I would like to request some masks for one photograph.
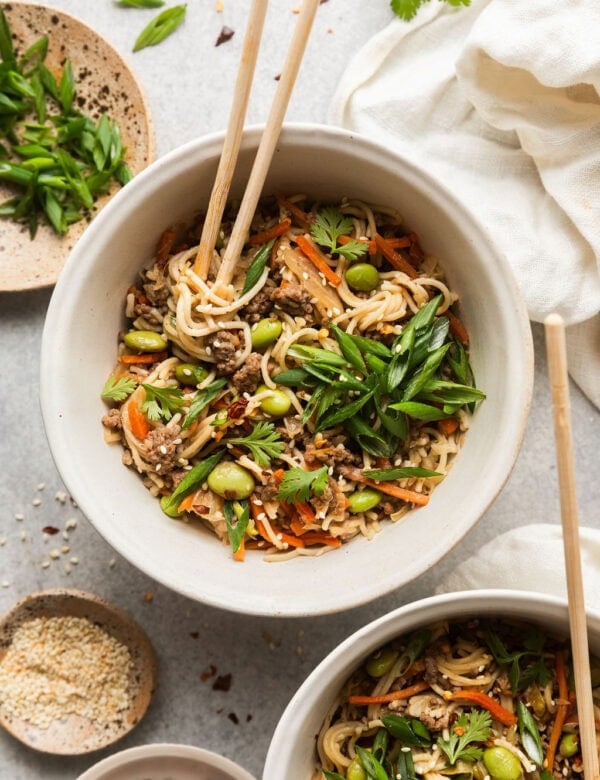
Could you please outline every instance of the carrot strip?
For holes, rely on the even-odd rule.
[[[128,407],[128,416],[131,429],[135,437],[140,441],[144,441],[148,434],[149,430],[148,422],[138,406],[135,402],[129,402]]]
[[[340,547],[342,543],[340,539],[332,536],[329,534],[316,531],[308,531],[302,535],[302,539],[307,545],[316,544],[323,544],[334,547]]]
[[[416,278],[418,275],[417,271],[390,245],[389,240],[376,233],[373,237],[377,247],[392,266],[401,271],[411,278]]]
[[[244,561],[245,553],[245,540],[243,537],[237,550],[233,555],[234,560],[242,562]]]
[[[367,478],[361,478],[359,481],[383,493],[420,506],[424,506],[428,504],[429,500],[429,496],[385,482],[380,482]]]
[[[402,248],[409,248],[412,243],[410,236],[404,236],[400,237],[386,238],[389,245],[395,249]]]
[[[307,532],[304,524],[298,517],[294,517],[290,522],[290,527],[295,536],[301,536]]]
[[[357,239],[347,235],[343,235],[338,237],[337,242],[341,245],[345,245],[353,241],[358,241],[359,243],[363,243],[367,245],[367,250],[370,255],[376,254],[377,250],[376,244],[373,240],[365,239]]]
[[[282,195],[277,193],[275,196],[279,205],[290,213],[300,224],[303,229],[307,229],[310,226],[311,218],[309,214],[301,209]]]
[[[191,494],[184,498],[180,503],[178,507],[179,512],[191,510],[193,506],[195,495],[195,493],[191,493]]]
[[[126,364],[151,364],[155,362],[161,362],[167,358],[167,352],[158,352],[154,353],[145,353],[137,355],[125,354],[119,356],[119,362]]]
[[[294,506],[300,518],[304,524],[310,524],[315,523],[316,519],[315,513],[310,505],[306,502],[294,502]]]
[[[565,665],[563,651],[556,652],[555,661],[556,673],[558,685],[558,697],[556,714],[550,735],[544,766],[552,773],[556,752],[566,717],[567,710],[569,705]]]
[[[176,232],[171,227],[162,233],[159,239],[156,250],[156,261],[159,267],[163,268],[166,264],[170,255],[171,255],[176,237]]]
[[[444,435],[448,436],[454,433],[457,429],[459,424],[456,418],[446,418],[448,419],[443,419],[438,422],[438,428]]]
[[[467,689],[452,691],[446,691],[442,694],[445,700],[464,700],[478,705],[489,711],[495,719],[507,726],[511,726],[516,724],[518,719],[516,715],[508,710],[488,695],[480,691]]]
[[[277,224],[270,228],[250,236],[247,243],[250,245],[258,245],[267,243],[271,240],[284,234],[291,227],[291,218],[286,217]]]
[[[371,696],[353,695],[348,698],[348,703],[359,705],[384,704],[392,701],[403,700],[409,698],[414,695],[430,688],[430,684],[423,680],[412,685],[399,690],[379,695]]]
[[[326,261],[325,257],[311,239],[306,235],[300,235],[295,238],[296,243],[303,253],[313,264],[329,283],[335,287],[341,284],[341,277],[332,270]]]
[[[450,325],[450,330],[463,345],[469,345],[469,335],[464,325],[458,317],[449,310],[448,310],[443,314],[449,319]]]

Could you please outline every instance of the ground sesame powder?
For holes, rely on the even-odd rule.
[[[35,618],[25,622],[16,630],[12,642],[0,663],[0,703],[9,714],[42,728],[48,728],[53,721],[69,715],[78,715],[94,721],[99,727],[107,727],[121,721],[130,705],[128,686],[132,660],[128,648],[98,626],[85,618],[64,616]]]

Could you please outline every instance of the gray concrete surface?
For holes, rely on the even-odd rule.
[[[502,494],[473,531],[439,565],[413,583],[369,605],[330,617],[289,620],[251,618],[215,610],[170,592],[132,567],[110,548],[69,500],[62,504],[54,496],[63,489],[46,443],[39,408],[39,346],[50,290],[0,295],[0,354],[2,359],[0,453],[0,539],[7,539],[0,551],[0,613],[26,594],[49,587],[68,586],[91,590],[119,604],[137,619],[151,637],[159,657],[159,687],[145,720],[118,748],[154,742],[178,742],[204,746],[235,760],[259,778],[273,728],[294,691],[326,653],[356,628],[402,604],[431,594],[447,573],[486,542],[507,529],[531,522],[559,522],[552,423],[542,329],[534,325],[536,364],[534,401],[521,454]],[[54,0],[53,5],[76,15],[103,33],[131,62],[147,92],[154,118],[159,156],[191,138],[225,127],[248,2],[225,0],[222,14],[216,11],[216,0],[189,0],[186,24],[170,40],[132,56],[130,50],[137,33],[156,12],[119,8],[113,1]],[[296,121],[324,121],[331,96],[346,63],[359,46],[392,19],[387,0],[330,0],[320,8],[302,72],[287,117]],[[599,527],[600,413],[572,385],[573,422],[578,473],[581,523]],[[272,0],[248,120],[257,123],[265,117],[300,0]],[[28,750],[2,731],[0,735],[0,779],[5,780],[71,780],[110,751],[79,758],[48,757]],[[78,520],[69,540],[70,552],[43,569],[40,564],[65,543],[59,534],[44,540],[43,526],[51,525],[63,529],[70,518]],[[200,677],[212,663],[220,674],[232,673],[230,692],[215,691]],[[223,23],[237,31],[232,40],[219,47],[213,46]],[[79,559],[68,575],[63,566],[73,555]]]

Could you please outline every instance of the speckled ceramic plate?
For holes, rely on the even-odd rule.
[[[143,91],[125,61],[108,42],[79,20],[61,11],[28,3],[1,3],[13,35],[15,49],[21,52],[45,34],[50,38],[46,64],[55,75],[62,73],[62,64],[67,56],[70,60],[78,87],[77,96],[82,102],[81,110],[94,118],[104,113],[118,121],[126,151],[126,162],[133,173],[137,173],[154,159],[154,140],[149,112]],[[48,226],[41,224],[34,240],[30,240],[28,228],[5,219],[0,221],[0,291],[12,291],[44,287],[54,284],[66,258],[88,223],[89,218],[72,225],[65,236],[59,236]],[[96,202],[94,214],[111,198],[114,190]],[[15,193],[0,185],[0,203]]]
[[[104,759],[80,776],[77,780],[147,780],[255,780],[248,772],[233,762],[215,753],[193,746],[173,744],[152,744],[126,750]]]
[[[74,713],[54,720],[46,729],[11,714],[0,697],[0,725],[23,743],[39,751],[63,755],[83,754],[106,747],[123,737],[137,725],[145,713],[152,697],[156,681],[156,660],[154,651],[146,634],[133,619],[118,607],[93,594],[78,590],[58,589],[32,594],[16,604],[0,621],[0,663],[7,653],[16,631],[24,623],[35,618],[46,618],[70,616],[87,619],[129,649],[131,660],[127,689],[129,705],[118,720],[105,725]]]

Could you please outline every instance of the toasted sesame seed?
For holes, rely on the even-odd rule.
[[[16,514],[15,515],[15,520],[19,521],[19,522],[24,520],[25,519],[23,514],[22,513],[18,513]]]
[[[62,554],[66,554],[70,552],[70,547],[67,545],[65,545],[61,547],[61,552]]]
[[[50,561],[46,560],[44,560],[41,564],[41,568],[46,569],[48,569],[50,566]]]
[[[36,486],[36,490],[41,491],[46,487],[46,483],[45,482],[41,482]]]
[[[65,525],[65,529],[72,529],[76,528],[77,524],[77,520],[74,518],[70,518],[66,521]]]
[[[41,499],[37,498],[32,501],[32,505],[35,507],[38,507],[42,504]]]
[[[56,499],[59,503],[64,504],[66,501],[67,496],[65,495],[67,494],[62,491],[57,491],[55,495],[55,501]]]
[[[74,556],[70,558],[69,561],[72,565],[76,565],[80,562],[79,561],[78,557]]]
[[[60,556],[60,551],[57,549],[52,549],[49,554],[50,558],[57,560]]]

